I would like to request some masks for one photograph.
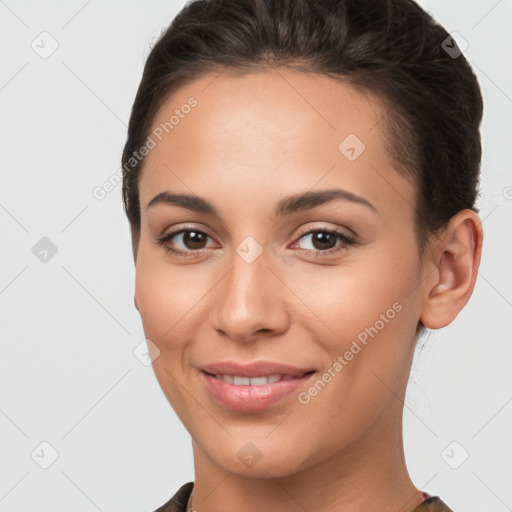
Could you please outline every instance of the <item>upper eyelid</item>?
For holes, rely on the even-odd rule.
[[[318,227],[313,227],[305,228],[304,231],[300,231],[296,236],[301,237],[312,232],[323,231],[335,231],[339,234],[344,235],[350,237],[356,237],[355,233],[351,230],[345,227],[337,226],[331,226],[325,225]],[[347,233],[342,232],[347,230]]]

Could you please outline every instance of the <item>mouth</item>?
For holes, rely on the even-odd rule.
[[[261,411],[281,402],[284,406],[285,398],[289,398],[301,388],[307,386],[309,382],[317,372],[313,370],[305,372],[299,375],[276,374],[262,375],[252,377],[223,374],[212,374],[201,369],[200,373],[208,395],[215,404],[231,411],[250,412]]]
[[[216,379],[222,380],[227,383],[239,386],[263,386],[276,383],[281,381],[296,380],[302,379],[306,376],[313,374],[315,370],[305,372],[300,375],[280,374],[257,376],[251,377],[223,374],[214,374],[201,370],[206,374]]]

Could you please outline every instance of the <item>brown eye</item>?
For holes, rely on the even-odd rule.
[[[192,257],[201,256],[201,250],[212,248],[212,246],[207,246],[208,240],[212,238],[207,234],[201,231],[191,228],[185,228],[180,230],[173,232],[156,239],[155,243],[161,245],[169,253],[181,256],[188,256]]]
[[[313,245],[315,249],[320,250],[325,250],[333,248],[336,244],[338,236],[329,232],[318,231],[314,233],[313,232],[311,240]]]
[[[334,229],[323,229],[311,230],[301,235],[298,244],[299,248],[311,253],[316,256],[329,255],[350,247],[356,245],[356,239]],[[306,240],[306,243],[301,247],[301,240]]]
[[[199,231],[189,230],[183,233],[183,243],[187,249],[200,249],[204,248],[208,235]]]

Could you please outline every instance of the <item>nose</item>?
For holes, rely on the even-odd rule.
[[[271,268],[263,253],[254,261],[249,263],[235,253],[232,268],[216,287],[218,293],[212,298],[214,302],[211,319],[213,327],[222,334],[236,341],[243,342],[250,342],[263,338],[273,337],[281,334],[287,330],[289,325],[289,310],[287,303],[290,293],[284,284],[277,276],[279,272]]]

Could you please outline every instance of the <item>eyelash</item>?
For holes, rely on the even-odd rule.
[[[337,236],[343,243],[330,249],[324,251],[320,250],[300,249],[306,251],[316,257],[320,257],[333,254],[349,247],[357,246],[357,240],[335,229],[329,228],[318,228],[302,233],[297,240],[299,240],[308,235],[316,233],[328,233]],[[184,228],[168,234],[156,239],[155,243],[163,247],[166,252],[172,254],[182,257],[197,257],[201,256],[201,252],[207,249],[183,251],[182,250],[173,248],[167,245],[167,242],[176,236],[180,234],[192,231],[208,236],[210,236],[206,233],[193,228]]]

